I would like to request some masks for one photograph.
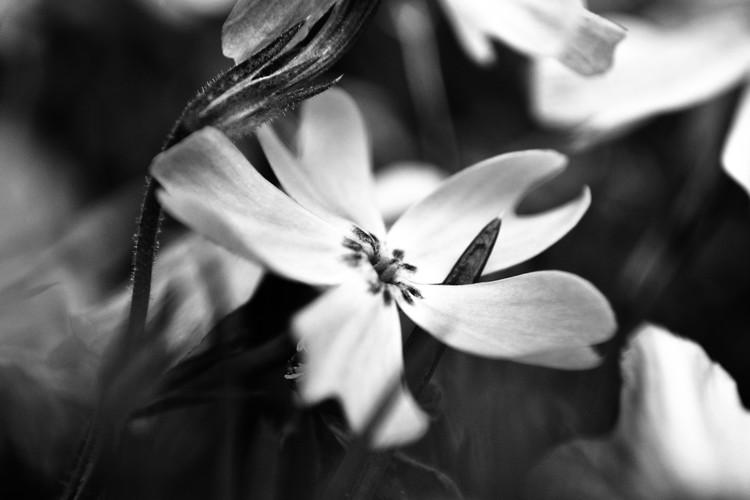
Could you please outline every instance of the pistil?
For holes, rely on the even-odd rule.
[[[367,261],[373,274],[367,279],[370,292],[374,294],[382,293],[387,304],[393,299],[388,286],[396,287],[406,302],[413,303],[414,299],[423,297],[418,289],[400,279],[402,272],[413,273],[417,269],[414,265],[404,262],[404,250],[398,249],[389,252],[376,236],[355,226],[352,230],[353,238],[345,238],[342,245],[352,252],[343,257],[352,267],[359,267]]]

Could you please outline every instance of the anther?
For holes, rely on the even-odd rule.
[[[423,297],[421,293],[416,287],[410,285],[402,284],[404,283],[399,283],[400,286],[403,286],[410,295],[411,296],[417,298],[422,299]]]
[[[393,299],[389,289],[384,289],[383,292],[383,299],[386,306],[388,306],[392,303]]]
[[[413,305],[414,301],[413,297],[409,294],[407,290],[403,288],[399,288],[400,291],[403,298],[408,304]]]
[[[363,250],[363,249],[362,245],[355,241],[349,238],[344,238],[343,245],[344,247],[354,251],[359,252]]]

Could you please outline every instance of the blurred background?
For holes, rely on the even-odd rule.
[[[427,438],[413,447],[410,453],[448,473],[468,498],[520,498],[526,470],[555,444],[574,436],[604,434],[616,420],[619,393],[618,352],[629,330],[647,319],[697,341],[736,379],[745,404],[750,398],[750,219],[747,195],[722,173],[719,163],[721,145],[739,95],[734,89],[696,107],[654,118],[625,136],[582,151],[572,150],[570,136],[538,127],[528,113],[527,59],[497,43],[495,63],[479,67],[465,55],[437,3],[420,0],[386,0],[357,45],[333,68],[363,110],[372,136],[374,164],[380,170],[398,161],[425,164],[446,175],[497,153],[530,148],[555,148],[571,155],[567,172],[531,194],[520,210],[534,212],[573,198],[585,184],[592,189],[593,203],[583,221],[551,250],[507,273],[541,269],[566,269],[591,281],[611,300],[622,328],[616,339],[601,348],[607,360],[600,369],[575,374],[447,353],[434,380],[443,413]],[[0,0],[0,288],[7,290],[36,273],[59,272],[76,278],[67,302],[83,307],[97,302],[128,282],[131,242],[149,164],[185,104],[207,80],[232,63],[221,55],[221,25],[233,2],[225,0]],[[55,498],[93,401],[77,394],[49,395],[47,386],[56,375],[31,368],[18,354],[19,346],[41,348],[61,328],[59,315],[48,314],[56,304],[39,303],[25,311],[17,308],[11,293],[3,292],[0,307],[0,498]],[[208,409],[191,420],[166,421],[161,428],[178,427],[190,446],[165,443],[134,445],[133,456],[179,456],[189,449],[188,466],[159,464],[148,477],[162,490],[135,489],[139,498],[210,498],[204,449],[214,447],[211,413]],[[589,1],[593,11],[636,11],[649,1]],[[245,488],[261,498],[256,481],[263,476],[248,465]],[[263,443],[265,424],[254,424],[246,434]],[[165,241],[179,228],[167,222]],[[185,481],[186,470],[198,472]]]

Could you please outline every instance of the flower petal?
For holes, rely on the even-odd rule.
[[[389,248],[405,250],[406,261],[418,266],[412,281],[427,283],[440,283],[478,232],[493,218],[500,216],[503,222],[499,237],[485,269],[485,274],[509,267],[533,257],[557,241],[575,225],[588,207],[589,195],[587,190],[577,199],[553,210],[532,216],[518,216],[513,210],[531,188],[563,170],[567,158],[555,151],[525,151],[502,155],[486,160],[451,177],[429,196],[409,209],[393,226],[387,237]]]
[[[312,284],[338,284],[352,271],[344,262],[343,233],[296,203],[266,180],[254,169],[229,139],[216,129],[204,128],[155,158],[151,171],[164,188],[158,194],[160,202],[170,214],[217,244],[243,257],[258,260],[277,273],[293,279]]]
[[[309,403],[316,403],[329,397],[339,397],[352,429],[361,432],[377,409],[380,402],[394,387],[398,389],[394,406],[375,435],[374,442],[376,446],[390,446],[403,444],[417,439],[426,431],[427,419],[409,393],[399,382],[403,371],[402,345],[398,315],[394,303],[386,305],[381,295],[369,292],[367,282],[357,277],[329,291],[293,318],[292,331],[301,343],[305,356],[303,375],[299,379],[302,398]]]
[[[478,34],[503,41],[518,51],[535,56],[554,57],[570,68],[584,75],[589,75],[603,72],[611,66],[614,48],[623,38],[625,34],[622,28],[586,10],[580,0],[506,0],[490,2],[485,0],[444,0],[443,4],[462,41],[471,55],[478,56],[478,62],[487,61],[487,45],[479,44]]]
[[[712,362],[698,345],[688,340],[679,338],[660,328],[648,325],[635,334],[622,357],[623,389],[621,399],[621,415],[615,431],[609,438],[601,440],[578,440],[560,447],[539,465],[532,476],[533,483],[557,493],[554,498],[566,499],[613,498],[748,498],[750,494],[750,477],[747,473],[750,462],[750,413],[742,407],[734,380],[718,365]],[[587,492],[580,485],[592,485]]]
[[[553,61],[539,61],[533,64],[531,97],[533,112],[544,125],[559,127],[579,127],[580,141],[583,144],[621,132],[638,121],[657,114],[682,108],[701,102],[727,89],[745,76],[750,65],[750,32],[747,28],[745,14],[739,15],[730,8],[677,27],[661,27],[633,17],[623,17],[616,19],[628,29],[628,40],[619,48],[616,63],[610,72],[598,78],[583,78],[572,73]]]
[[[291,26],[308,18],[313,22],[322,16],[337,0],[286,0],[282,2],[270,2],[266,0],[238,0],[225,22],[222,31],[222,47],[224,55],[233,59],[238,63],[245,59],[252,53],[280,35]]]
[[[352,98],[339,89],[331,89],[303,103],[298,145],[299,153],[297,159],[292,155],[268,126],[261,129],[258,136],[277,177],[287,192],[302,205],[330,222],[339,222],[343,220],[347,228],[354,222],[362,228],[382,237],[385,233],[384,224],[375,202],[374,183],[370,163],[368,138],[363,118]]]
[[[457,350],[485,357],[518,358],[559,349],[567,350],[604,341],[615,332],[615,322],[613,313],[604,297],[588,282],[574,275],[557,271],[542,271],[490,282],[454,286],[438,285],[416,285],[422,296],[409,304],[397,295],[400,306],[410,318],[441,341]]]
[[[750,194],[750,142],[748,139],[750,136],[750,83],[745,88],[727,139],[723,153],[722,161],[726,172]],[[750,79],[750,72],[748,75]]]
[[[467,53],[477,64],[486,65],[493,63],[496,59],[495,53],[490,38],[483,32],[476,28],[468,17],[461,15],[460,4],[454,4],[448,0],[443,0],[444,8],[449,13],[448,18],[453,27],[459,42]]]

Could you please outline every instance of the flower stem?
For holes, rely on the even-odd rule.
[[[160,184],[150,175],[147,179],[146,190],[139,217],[137,231],[134,237],[135,243],[132,264],[132,295],[128,323],[127,337],[131,339],[139,339],[144,337],[148,311],[151,287],[152,270],[158,248],[158,236],[163,218],[161,207],[156,196]],[[161,152],[165,151],[173,146],[189,135],[189,131],[182,125],[191,103],[187,106],[163,143]]]
[[[144,335],[150,297],[152,269],[158,243],[157,239],[162,219],[162,211],[155,194],[159,184],[154,178],[149,177],[138,223],[138,228],[135,237],[135,245],[132,266],[132,295],[128,326],[128,336],[140,338]]]
[[[158,235],[162,219],[162,211],[155,193],[159,186],[155,179],[149,176],[138,222],[132,265],[132,295],[127,328],[123,333],[121,352],[101,368],[101,374],[118,370],[134,351],[138,342],[144,342],[151,287],[151,278],[153,265],[158,245]],[[113,432],[111,422],[101,418],[102,408],[99,408],[86,429],[83,439],[84,444],[78,456],[61,500],[79,500],[98,497],[103,488],[103,475],[106,467],[102,464],[102,455],[108,453],[113,441],[102,438]],[[167,137],[161,150],[163,151],[174,145],[186,136],[187,132],[182,125],[184,112]]]

